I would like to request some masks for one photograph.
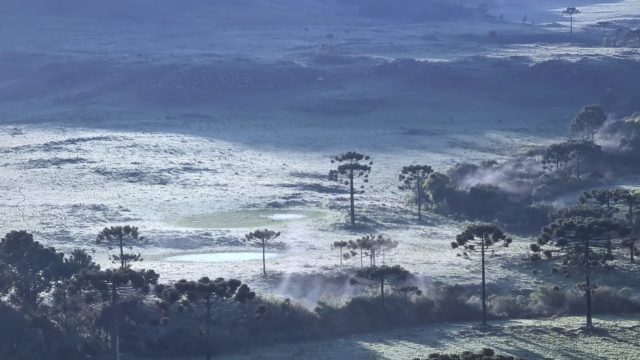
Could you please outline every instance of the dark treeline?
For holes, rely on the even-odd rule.
[[[533,234],[556,217],[557,206],[553,203],[561,197],[590,188],[612,186],[616,180],[640,176],[640,122],[635,115],[626,119],[608,121],[602,106],[588,106],[576,114],[570,125],[570,138],[564,141],[536,148],[504,162],[488,160],[478,164],[461,163],[445,172],[431,172],[424,182],[421,202],[425,208],[444,214],[467,220],[494,221],[509,230],[525,234]],[[617,201],[616,206],[622,205]]]

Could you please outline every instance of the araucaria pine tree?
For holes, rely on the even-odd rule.
[[[589,330],[593,328],[592,317],[592,293],[595,286],[591,282],[591,268],[599,262],[593,251],[597,249],[608,249],[611,237],[628,235],[628,229],[613,219],[576,216],[564,219],[559,219],[543,228],[539,241],[540,245],[552,244],[557,246],[565,256],[569,255],[576,260],[571,263],[583,263],[585,271],[585,282],[582,286],[585,292],[586,310],[586,328]],[[599,256],[605,259],[607,257]]]
[[[400,190],[404,190],[413,191],[415,194],[415,201],[417,205],[418,215],[418,220],[422,220],[422,216],[421,212],[422,208],[422,204],[425,199],[425,194],[423,190],[423,184],[426,179],[434,170],[428,165],[411,165],[403,167],[399,175],[400,187],[399,185]]]
[[[215,301],[232,301],[244,303],[255,298],[255,293],[245,284],[238,280],[233,279],[227,280],[220,278],[212,280],[207,277],[204,277],[196,282],[193,281],[181,280],[174,285],[175,289],[180,296],[184,297],[185,302],[189,305],[202,302],[205,307],[205,326],[206,360],[212,359],[211,337],[212,309]]]
[[[107,308],[109,317],[113,319],[111,334],[112,347],[115,360],[120,360],[120,311],[119,298],[126,296],[143,296],[149,293],[153,285],[156,285],[159,275],[152,270],[134,270],[128,267],[123,268],[100,270],[96,268],[85,271],[73,279],[79,284],[83,284],[91,291],[96,291],[102,295],[89,298],[107,301],[111,301],[111,306]]]
[[[573,33],[573,16],[582,13],[575,7],[569,7],[562,11],[563,16],[564,15],[568,15],[570,18],[570,34],[572,37]]]
[[[110,259],[115,263],[120,263],[120,268],[124,268],[129,266],[131,262],[142,261],[141,254],[129,253],[125,253],[123,249],[127,248],[131,249],[131,246],[135,243],[143,242],[144,238],[140,236],[138,227],[126,225],[127,226],[113,226],[109,228],[105,228],[98,234],[96,242],[99,244],[105,243],[110,246],[115,246],[119,248],[119,253],[110,255]]]
[[[343,264],[343,260],[345,257],[345,255],[349,256],[348,254],[344,254],[343,251],[343,249],[347,248],[349,244],[347,241],[337,241],[332,244],[332,248],[336,248],[339,249],[339,255],[340,259],[339,261],[341,267]]]
[[[112,341],[116,360],[119,359],[119,348],[120,344],[119,333],[119,313],[118,294],[117,287],[127,284],[129,276],[134,273],[125,270],[129,269],[132,262],[142,261],[141,253],[129,253],[125,252],[125,247],[130,249],[133,243],[140,242],[144,240],[139,234],[139,228],[127,225],[125,226],[113,226],[109,228],[104,228],[98,235],[96,240],[98,244],[106,243],[110,246],[115,245],[120,251],[116,254],[109,255],[112,262],[120,264],[119,271],[112,271],[108,270],[102,274],[104,281],[109,283],[112,289],[112,305],[114,314],[113,319]]]
[[[469,252],[480,252],[481,256],[482,295],[482,323],[486,326],[487,311],[486,310],[486,285],[485,262],[487,248],[488,248],[501,242],[505,248],[512,242],[511,238],[507,237],[501,229],[494,225],[488,224],[475,224],[469,226],[460,234],[456,236],[456,241],[451,243],[452,249],[462,248]]]
[[[392,266],[372,266],[360,269],[355,273],[358,278],[369,280],[380,285],[380,293],[383,311],[385,308],[385,284],[388,282],[403,282],[410,276],[410,272],[398,265]],[[357,280],[352,280],[352,284],[358,284]]]
[[[355,200],[354,198],[356,193],[360,194],[364,193],[364,185],[361,185],[357,191],[355,183],[356,179],[361,178],[364,183],[368,183],[368,177],[373,163],[368,156],[355,152],[347,152],[332,159],[332,164],[337,164],[337,168],[330,171],[329,176],[329,180],[337,181],[349,186],[350,200],[350,216],[351,224],[355,226]]]
[[[262,249],[263,274],[266,278],[267,275],[266,270],[266,256],[265,256],[267,244],[277,238],[282,234],[282,233],[266,229],[261,230],[257,230],[246,235],[245,236],[245,241],[260,246]]]

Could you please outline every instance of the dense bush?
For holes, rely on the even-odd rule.
[[[436,172],[430,175],[425,182],[424,187],[425,191],[429,197],[432,210],[445,214],[459,217],[463,219],[476,220],[488,222],[496,221],[509,231],[528,233],[536,231],[548,222],[549,206],[537,203],[533,204],[531,195],[515,194],[499,186],[485,183],[476,183],[464,189],[464,184],[469,182],[469,178],[476,175],[478,171],[488,171],[487,168],[464,164],[460,164],[446,174]],[[496,168],[490,171],[501,172],[500,168]]]
[[[585,313],[584,291],[577,288],[562,290],[557,287],[542,287],[527,295],[498,295],[490,297],[488,305],[491,313],[498,318],[530,318],[571,315],[579,315]],[[640,311],[640,297],[630,294],[624,290],[617,290],[604,286],[593,291],[593,311],[602,314],[609,314]]]
[[[0,302],[0,359],[25,360],[70,359],[82,359],[87,356],[80,353],[80,348],[74,338],[67,335],[46,318],[30,317]]]

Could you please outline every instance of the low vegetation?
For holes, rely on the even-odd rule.
[[[425,358],[417,358],[413,360],[482,360],[517,360],[520,359],[512,356],[502,355],[497,354],[496,351],[490,348],[485,348],[480,351],[476,352],[466,351],[459,354],[446,354],[434,353],[430,354]]]

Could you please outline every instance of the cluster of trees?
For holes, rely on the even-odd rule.
[[[143,260],[139,254],[129,252],[130,246],[141,239],[137,228],[129,226],[114,226],[101,231],[97,237],[97,242],[113,245],[117,251],[109,257],[119,265],[111,269],[101,269],[84,250],[76,250],[65,256],[51,247],[46,247],[34,240],[32,234],[22,231],[13,231],[4,236],[0,243],[0,309],[15,309],[18,318],[29,331],[48,331],[29,340],[31,344],[27,346],[18,342],[25,339],[7,337],[7,348],[0,348],[0,357],[7,354],[16,358],[56,358],[81,358],[101,354],[110,348],[115,359],[120,359],[122,333],[129,337],[141,337],[134,334],[150,329],[156,316],[148,311],[157,305],[157,314],[168,314],[167,309],[178,302],[182,306],[196,306],[200,301],[206,304],[206,314],[204,318],[207,330],[205,337],[210,336],[208,331],[211,321],[211,299],[228,299],[239,302],[246,302],[256,297],[246,284],[233,280],[203,278],[197,282],[180,281],[172,285],[158,285],[159,275],[152,270],[135,270],[131,268],[132,263]],[[18,352],[31,347],[38,349],[38,354],[18,356]],[[207,358],[211,358],[211,348],[206,348]]]
[[[558,211],[553,217],[553,221],[542,229],[537,243],[531,244],[532,260],[539,261],[541,252],[548,259],[559,259],[567,275],[582,268],[585,282],[578,285],[584,291],[586,315],[586,327],[589,331],[593,328],[592,315],[593,311],[592,296],[596,286],[590,278],[594,268],[610,268],[606,262],[614,259],[616,249],[629,253],[629,258],[632,263],[639,250],[636,246],[636,238],[640,225],[640,213],[637,208],[640,204],[640,191],[629,189],[598,189],[582,193],[578,206]],[[451,248],[464,250],[460,255],[469,258],[471,253],[479,253],[480,257],[482,286],[481,285],[482,323],[486,325],[487,314],[486,293],[486,269],[487,249],[497,244],[507,248],[513,241],[500,228],[492,224],[475,224],[467,227],[451,244]]]
[[[592,310],[591,298],[595,286],[591,280],[591,274],[594,268],[612,268],[607,262],[614,259],[615,250],[619,249],[623,252],[628,252],[630,261],[634,262],[634,257],[638,252],[636,245],[636,237],[638,233],[638,214],[637,207],[640,203],[640,191],[628,189],[597,189],[582,193],[577,206],[559,211],[554,215],[550,224],[542,228],[538,241],[530,246],[533,253],[532,260],[540,260],[543,254],[546,259],[558,258],[563,265],[564,273],[568,275],[574,270],[580,266],[584,267],[585,282],[581,286],[585,292],[587,315],[587,328],[592,328],[591,316]]]
[[[538,244],[532,244],[531,249],[536,255],[543,250],[541,246],[550,247],[545,252],[549,258],[558,257],[563,258],[563,262],[568,269],[575,270],[582,266],[585,274],[585,282],[578,287],[585,292],[586,329],[593,329],[592,316],[593,311],[592,296],[595,286],[591,280],[592,267],[600,260],[592,255],[594,249],[608,249],[608,254],[612,253],[612,243],[617,237],[628,236],[631,231],[627,225],[610,219],[585,218],[583,212],[580,216],[566,217],[556,221],[543,229]],[[508,247],[513,241],[504,231],[494,224],[477,223],[467,226],[451,244],[451,248],[463,251],[457,255],[470,259],[476,254],[479,259],[481,282],[481,307],[482,325],[486,326],[488,317],[486,275],[486,263],[495,253],[495,246]],[[372,265],[358,268],[355,273],[355,277],[350,281],[352,285],[378,286],[383,313],[385,309],[385,286],[391,285],[395,293],[404,295],[405,302],[412,296],[421,296],[423,291],[410,283],[411,274],[400,266]],[[349,243],[342,241],[341,247]],[[365,239],[371,240],[372,236]]]
[[[633,262],[637,253],[636,240],[640,225],[638,209],[640,202],[640,191],[629,189],[599,189],[583,192],[576,207],[561,210],[552,216],[552,222],[547,226],[543,227],[537,244],[531,246],[534,253],[534,259],[540,259],[539,253],[543,253],[547,259],[554,256],[553,251],[544,249],[544,245],[553,244],[558,248],[557,252],[564,254],[564,263],[574,262],[576,248],[581,249],[577,253],[582,254],[582,242],[578,247],[572,239],[574,233],[565,229],[566,226],[577,226],[576,224],[589,228],[593,226],[591,233],[592,247],[601,247],[606,250],[606,254],[598,259],[603,263],[614,259],[613,251],[617,248],[627,253],[630,261]],[[586,241],[583,235],[579,241]]]
[[[110,350],[117,360],[123,346],[129,351],[141,342],[147,344],[154,341],[141,338],[156,333],[156,350],[166,346],[183,346],[190,341],[182,338],[176,343],[159,340],[194,327],[202,327],[200,346],[196,346],[209,360],[215,351],[213,340],[220,330],[215,324],[224,324],[231,335],[239,327],[249,332],[275,325],[258,325],[263,321],[279,322],[294,318],[320,326],[327,321],[334,322],[339,313],[321,303],[316,310],[318,318],[312,319],[285,301],[278,310],[264,303],[254,306],[246,305],[256,300],[256,294],[240,280],[204,277],[197,281],[182,280],[172,284],[158,284],[159,275],[150,270],[134,270],[131,265],[142,260],[141,254],[132,252],[132,245],[144,241],[136,227],[118,226],[103,229],[95,240],[114,249],[110,257],[117,267],[102,270],[85,251],[76,250],[67,255],[43,246],[24,230],[8,233],[0,242],[0,313],[7,318],[16,317],[30,323],[30,331],[49,331],[41,338],[40,351],[54,358],[77,358]],[[610,259],[617,249],[628,245],[628,240],[638,226],[638,207],[640,203],[640,192],[625,189],[607,190],[601,189],[583,193],[579,206],[558,213],[553,222],[543,229],[538,243],[531,246],[534,253],[544,253],[550,258],[560,258],[568,269],[584,268],[585,282],[579,286],[585,293],[587,327],[592,328],[592,294],[595,287],[591,280],[592,269]],[[379,289],[380,308],[376,310],[361,299],[350,301],[344,308],[347,313],[364,309],[381,312],[383,320],[389,311],[400,314],[404,318],[411,312],[425,312],[430,319],[439,311],[433,298],[417,301],[424,293],[414,284],[410,272],[398,265],[389,266],[384,263],[384,253],[398,246],[397,242],[380,235],[368,235],[354,241],[335,242],[333,246],[341,251],[341,260],[360,256],[360,267],[353,272],[352,285]],[[471,224],[457,235],[451,246],[467,259],[478,255],[481,278],[482,323],[486,324],[489,314],[486,281],[486,263],[490,260],[496,246],[507,247],[513,242],[498,226],[491,224]],[[281,234],[265,229],[247,234],[246,240],[264,247]],[[10,348],[0,350],[15,355],[16,348],[28,349],[19,337],[8,337]],[[460,295],[448,294],[437,302],[441,308],[451,301],[460,301]],[[389,287],[394,294],[392,308],[388,308]],[[634,240],[631,250],[631,257],[637,251]],[[171,330],[160,330],[172,323]],[[233,303],[243,307],[234,311]],[[380,256],[383,260],[380,266],[377,261]]]
[[[255,292],[251,291],[247,285],[238,280],[233,279],[227,280],[220,278],[212,280],[207,277],[203,277],[197,281],[193,281],[181,280],[171,286],[165,285],[158,286],[156,292],[160,300],[157,305],[162,309],[164,316],[170,315],[170,308],[177,304],[181,310],[187,308],[193,312],[195,307],[200,306],[205,308],[204,314],[205,332],[204,330],[206,360],[210,360],[212,356],[211,335],[211,328],[213,320],[213,314],[212,309],[216,302],[237,302],[243,304],[255,298]]]
[[[418,176],[408,176],[409,168],[404,168],[400,178],[403,182],[401,188],[411,190],[415,195],[411,198],[423,208],[464,219],[481,221],[496,222],[511,231],[531,234],[549,222],[549,214],[554,210],[548,204],[560,195],[592,187],[608,185],[616,176],[634,175],[638,173],[638,151],[640,147],[640,122],[633,118],[608,122],[606,114],[601,106],[589,105],[580,110],[572,120],[569,127],[571,136],[568,140],[540,147],[501,163],[494,161],[484,161],[478,165],[465,163],[456,165],[445,172],[434,171],[430,168],[421,171]],[[422,181],[416,182],[419,177]]]
[[[369,266],[376,266],[378,257],[382,257],[382,264],[385,265],[385,258],[387,253],[397,248],[400,243],[380,234],[378,235],[366,235],[354,241],[337,241],[332,244],[332,248],[339,250],[340,258],[340,265],[343,266],[343,260],[347,260],[359,257],[360,261],[360,267],[364,267],[364,258],[369,258]]]
[[[133,245],[142,241],[138,228],[129,226],[116,226],[103,229],[97,237],[97,242],[109,245],[114,250],[110,257],[117,267],[102,270],[84,250],[76,250],[66,256],[52,248],[45,247],[33,239],[32,235],[24,231],[15,231],[6,235],[0,243],[0,264],[2,305],[0,312],[8,306],[33,322],[31,328],[44,329],[44,323],[58,336],[42,336],[43,358],[80,358],[102,354],[110,350],[117,360],[123,348],[128,352],[142,343],[155,347],[170,346],[159,339],[157,334],[168,334],[171,330],[160,330],[172,323],[178,323],[174,331],[182,326],[202,326],[200,349],[209,360],[215,350],[212,346],[214,325],[228,320],[230,329],[236,328],[234,317],[241,319],[250,312],[249,308],[222,321],[221,309],[229,309],[232,303],[245,304],[256,299],[256,294],[240,280],[204,277],[197,281],[181,280],[172,284],[158,284],[159,275],[153,271],[131,269],[132,264],[142,260],[141,254],[131,252]],[[369,266],[362,266],[354,272],[353,285],[379,288],[381,311],[386,312],[386,295],[388,286],[409,306],[412,298],[422,294],[421,290],[410,283],[411,273],[400,266],[376,265],[376,259],[397,246],[396,242],[382,236],[366,236],[353,242],[369,257]],[[475,251],[474,242],[480,244],[479,251],[483,254],[485,249],[501,241],[510,242],[496,227],[478,225],[469,228],[456,239],[456,247],[463,247],[468,251]],[[247,240],[264,242],[277,237],[277,233],[266,230],[247,234]],[[255,309],[253,318],[243,322],[262,321],[272,310],[261,304]],[[10,349],[0,349],[14,355],[19,339],[10,339]],[[156,341],[145,338],[155,333]]]
[[[356,225],[355,202],[355,195],[362,194],[365,192],[365,186],[369,181],[369,175],[372,169],[373,161],[371,161],[370,156],[352,151],[337,156],[332,159],[330,163],[338,165],[329,172],[329,179],[343,184],[349,188],[349,213],[351,225]],[[426,202],[427,197],[423,188],[425,180],[434,171],[429,165],[410,165],[402,168],[398,176],[400,183],[399,189],[405,191],[412,193],[412,201],[416,202],[417,208],[418,220],[422,220],[422,211]],[[359,179],[363,182],[359,185],[356,183]]]
[[[606,111],[599,105],[588,105],[576,113],[569,125],[569,139],[538,148],[504,162],[486,161],[479,164],[459,164],[444,172],[435,171],[431,166],[414,164],[403,167],[398,173],[399,189],[410,194],[409,201],[416,206],[418,220],[422,220],[423,211],[426,209],[471,220],[497,222],[510,230],[532,233],[548,222],[550,209],[545,203],[564,193],[606,184],[617,175],[638,174],[637,155],[640,148],[640,122],[635,118],[608,122]],[[356,196],[364,193],[373,164],[369,156],[355,152],[348,152],[335,157],[331,162],[337,165],[329,174],[329,178],[347,186],[349,191],[349,218],[352,225],[356,224]]]
[[[616,158],[619,153],[607,152],[595,141],[611,123],[607,123],[607,115],[602,107],[590,104],[576,114],[569,126],[571,139],[527,153],[526,160],[520,159],[507,165],[488,162],[479,165],[461,164],[444,173],[436,172],[428,165],[413,165],[402,168],[399,175],[400,189],[409,191],[417,207],[419,220],[425,206],[433,210],[477,220],[493,221],[529,231],[543,227],[538,242],[530,246],[533,260],[560,258],[566,273],[583,268],[586,282],[579,287],[584,290],[587,313],[587,327],[592,328],[591,315],[592,311],[591,300],[594,287],[590,276],[593,266],[599,264],[605,268],[617,249],[627,251],[632,262],[637,253],[636,238],[639,228],[635,207],[640,200],[639,192],[627,189],[589,191],[583,194],[578,207],[554,212],[550,206],[537,204],[536,200],[547,200],[564,191],[577,189],[601,181],[605,170],[613,171],[617,165],[624,167],[631,166]],[[464,251],[460,254],[468,258],[472,252],[479,252],[481,263],[483,324],[487,317],[485,271],[486,249],[498,242],[507,247],[512,241],[496,225],[480,224],[468,227],[451,246]],[[371,273],[378,274],[375,259],[375,237],[369,236],[353,241],[336,241],[332,247],[339,249],[340,262],[360,255],[361,277],[371,279]],[[521,177],[517,183],[525,191],[513,192],[493,184],[478,183],[467,188],[461,188],[460,184],[479,174],[494,174],[507,171]],[[349,166],[336,170],[342,174],[352,174],[349,168],[361,171],[344,183],[351,187],[351,220],[355,223],[353,200],[353,179],[360,175],[367,181],[371,163],[362,168],[358,161],[370,159],[366,155],[355,153],[348,153],[336,158],[340,163],[349,158]],[[637,121],[625,121],[624,124],[614,122],[616,129],[631,129],[630,134],[635,133]],[[628,136],[625,145],[640,149],[634,138]],[[364,256],[369,256],[369,266],[364,268]],[[603,249],[604,254],[598,254],[598,249]],[[380,287],[385,288],[383,279]]]

